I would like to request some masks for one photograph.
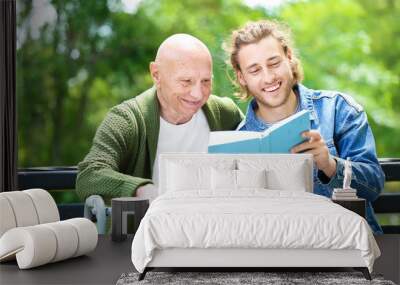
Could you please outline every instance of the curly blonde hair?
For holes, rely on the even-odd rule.
[[[299,58],[296,56],[290,30],[288,27],[281,23],[275,21],[265,20],[261,20],[256,22],[249,22],[243,27],[232,32],[230,39],[230,43],[226,50],[229,55],[230,63],[235,71],[240,71],[240,66],[238,60],[238,53],[243,46],[256,43],[269,36],[274,37],[281,45],[286,56],[288,53],[289,48],[292,52],[291,67],[294,79],[294,84],[300,83],[303,79],[303,70]],[[245,100],[251,97],[246,87],[239,84],[241,92],[236,94],[240,99]],[[236,86],[238,82],[234,82]]]

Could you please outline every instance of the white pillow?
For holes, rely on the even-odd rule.
[[[167,183],[166,187],[167,191],[184,191],[188,190],[211,189],[211,180],[210,167],[202,166],[201,167],[192,165],[188,166],[183,164],[169,163],[168,168],[168,172]]]
[[[261,169],[263,170],[236,170],[237,180],[237,186],[239,189],[242,188],[267,188],[267,173],[266,169]]]
[[[311,179],[307,173],[310,173],[308,166],[305,160],[291,159],[289,158],[283,159],[238,159],[238,168],[241,170],[245,170],[266,169],[267,188],[273,190],[305,191],[310,187],[312,190],[312,183]]]
[[[230,169],[221,169],[211,168],[211,178],[212,184],[211,188],[214,190],[227,190],[231,191],[236,190],[236,170]]]
[[[267,178],[265,169],[261,170],[240,170],[218,169],[212,168],[211,173],[212,189],[221,191],[222,190],[227,190],[231,191],[238,190],[242,188],[267,188]]]
[[[304,172],[301,167],[296,167],[298,168],[293,168],[290,172],[289,176],[285,171],[273,169],[268,171],[267,173],[268,189],[280,190],[297,191],[301,191],[306,192],[307,178],[309,178],[304,176]]]

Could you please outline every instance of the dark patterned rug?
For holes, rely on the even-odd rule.
[[[366,280],[361,272],[157,272],[151,271],[146,274],[145,280],[138,281],[139,273],[134,273],[122,274],[116,285],[151,284],[155,284],[159,285],[168,284],[178,285],[195,284],[211,284],[215,285],[220,284],[224,285],[241,284],[283,284],[287,285],[298,284],[321,284],[336,285],[358,284],[395,285],[393,281],[384,280],[382,276],[372,274],[373,281]]]

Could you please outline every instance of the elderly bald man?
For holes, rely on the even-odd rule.
[[[243,118],[243,114],[231,99],[210,95],[212,87],[212,60],[209,50],[198,38],[185,34],[177,34],[168,38],[160,45],[154,62],[150,62],[150,71],[154,86],[141,94],[112,108],[98,128],[94,138],[92,147],[85,158],[78,166],[78,175],[76,185],[76,189],[80,198],[84,199],[93,194],[101,195],[105,198],[128,196],[138,196],[152,199],[156,196],[158,183],[158,158],[161,153],[168,152],[207,152],[209,132],[220,130],[234,130]]]

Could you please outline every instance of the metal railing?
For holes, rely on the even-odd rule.
[[[75,184],[77,173],[77,167],[34,167],[30,168],[19,169],[18,174],[18,188],[21,190],[32,188],[42,188],[48,190],[69,190],[73,191],[75,188]],[[59,210],[61,220],[84,216],[84,203],[62,203],[57,205]]]

